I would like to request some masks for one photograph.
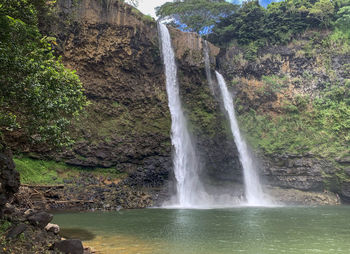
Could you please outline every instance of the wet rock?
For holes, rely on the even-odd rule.
[[[350,203],[350,182],[343,182],[341,185],[341,189],[340,194],[344,202],[349,203]]]
[[[7,233],[6,238],[9,239],[13,239],[15,238],[26,230],[28,226],[26,224],[22,223],[21,223],[16,226],[15,226]]]
[[[40,228],[44,229],[53,218],[53,215],[45,212],[38,212],[33,214],[28,217],[27,218],[27,219],[32,225],[37,226]]]
[[[301,205],[339,205],[340,201],[339,197],[335,194],[327,191],[323,192],[318,192],[304,191],[293,189],[288,189],[280,188],[274,187],[276,188],[269,188],[268,193],[278,204]]]
[[[84,249],[81,240],[73,239],[69,239],[67,240],[63,240],[55,243],[54,245],[54,249],[56,249],[64,253],[71,254],[82,254],[84,253]]]
[[[273,157],[264,157],[264,176],[271,185],[286,188],[292,188],[300,190],[309,191],[323,191],[325,187],[323,176],[323,172],[327,172],[333,168],[330,162],[320,159],[314,158],[309,156],[283,155],[274,155]]]

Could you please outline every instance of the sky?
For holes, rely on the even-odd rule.
[[[170,1],[168,0],[140,0],[140,2],[138,8],[142,13],[149,15],[155,18],[156,18],[155,12],[154,8],[160,6],[166,2]],[[271,2],[274,1],[280,1],[278,0],[260,0],[260,4],[265,7]],[[229,2],[240,3],[243,1],[241,0],[226,0]]]
[[[168,0],[140,0],[140,2],[138,8],[141,12],[147,15],[149,15],[155,18],[156,18],[155,12],[154,8],[160,6],[166,2],[170,1]]]

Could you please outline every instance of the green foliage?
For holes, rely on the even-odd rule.
[[[213,33],[209,37],[210,40],[219,44],[224,44],[225,42],[229,42],[233,39],[237,40],[239,44],[243,45],[251,43],[261,39],[261,34],[264,33],[262,24],[265,18],[265,12],[264,8],[260,6],[258,1],[249,1],[244,3],[238,11],[227,17],[221,18],[219,22],[213,27]]]
[[[343,31],[348,34],[350,33],[349,26],[350,28],[350,6],[345,6],[341,8],[340,9],[337,13],[337,17],[338,17],[335,23],[339,29],[340,28]]]
[[[0,220],[0,235],[4,235],[2,234],[5,233],[12,225],[13,224],[9,221],[5,220]]]
[[[323,23],[326,27],[330,25],[332,18],[334,14],[334,6],[332,1],[328,0],[318,0],[309,10],[309,16],[311,16],[319,20],[322,25]]]
[[[50,37],[42,37],[37,26],[37,5],[43,1],[22,1],[0,1],[0,8],[0,52],[0,132],[21,131],[31,142],[44,142],[57,146],[68,144],[71,142],[67,131],[71,118],[77,116],[87,102],[82,90],[82,85],[77,75],[64,67],[60,60],[53,55],[52,47],[55,43],[55,39]]]
[[[250,53],[248,57],[252,59],[253,51],[267,44],[284,44],[290,41],[296,35],[300,34],[309,28],[319,29],[332,27],[334,22],[340,28],[342,28],[344,33],[349,32],[350,2],[346,0],[330,1],[332,0],[284,0],[286,1],[274,2],[265,9],[261,7],[258,1],[246,1],[239,10],[232,14],[227,16],[223,16],[214,26],[213,31],[207,38],[212,42],[224,46],[230,45],[233,41],[245,46],[249,45]],[[253,44],[256,48],[251,48]]]
[[[20,173],[21,183],[24,184],[57,184],[62,183],[62,178],[58,177],[57,169],[62,168],[62,164],[59,164],[51,161],[47,161],[35,160],[27,158],[14,158],[14,163],[15,161],[17,171]]]
[[[207,29],[210,29],[219,18],[226,16],[233,13],[237,8],[235,4],[228,3],[224,0],[186,0],[182,1],[167,2],[157,9],[157,15],[161,18],[172,17],[174,25],[182,29],[187,31],[191,31],[199,33]]]
[[[275,75],[270,75],[272,76],[263,76],[262,79],[263,82],[262,93],[265,93],[265,95],[272,95],[282,91],[282,89],[286,88],[288,85],[288,81],[286,77],[279,77]]]
[[[16,165],[16,168],[20,174],[22,184],[33,184],[48,185],[59,184],[63,183],[63,179],[75,178],[79,173],[84,172],[88,172],[92,174],[98,176],[102,176],[114,178],[119,178],[125,175],[121,173],[115,168],[89,168],[89,169],[68,165],[64,163],[47,160],[39,160],[21,156],[17,156],[13,159]]]
[[[307,96],[298,94],[291,98],[284,98],[281,108],[283,110],[282,114],[272,115],[262,112],[258,112],[251,110],[238,116],[243,128],[247,133],[247,137],[251,144],[257,149],[262,149],[266,154],[282,153],[301,154],[311,152],[319,155],[335,157],[344,152],[344,147],[350,147],[350,85],[345,82],[345,84],[333,83],[329,85],[323,90],[318,98],[312,100]],[[276,77],[264,77],[264,79],[271,80],[276,83]],[[276,92],[281,91],[278,84]]]

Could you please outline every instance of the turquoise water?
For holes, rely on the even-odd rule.
[[[350,253],[350,207],[344,206],[337,207],[297,207],[257,208],[251,207],[227,209],[197,210],[160,209],[122,210],[118,212],[92,212],[56,214],[54,218],[54,223],[58,223],[64,230],[71,229],[81,229],[86,230],[95,235],[94,239],[84,242],[102,253],[123,253],[186,254],[225,254],[231,253],[267,254],[282,253],[294,254],[311,253]]]

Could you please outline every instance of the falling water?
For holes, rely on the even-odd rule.
[[[177,183],[177,192],[176,201],[170,203],[171,206],[186,207],[190,208],[191,207],[201,206],[202,203],[206,194],[199,180],[199,165],[195,150],[187,127],[187,122],[182,107],[179,91],[179,86],[177,80],[177,65],[176,67],[174,52],[172,48],[170,35],[167,27],[163,24],[159,24],[163,58],[165,68],[166,82],[166,87],[168,98],[168,104],[170,111],[172,123],[171,124],[171,139],[174,150],[173,155],[173,162],[174,172]]]
[[[240,161],[242,165],[243,169],[245,188],[245,194],[247,201],[248,205],[268,205],[271,203],[263,192],[259,177],[248,149],[247,145],[245,141],[241,135],[238,124],[236,119],[235,112],[233,104],[233,99],[227,88],[225,81],[223,77],[220,73],[216,71],[216,74],[221,93],[223,98],[224,106],[228,116],[232,133],[234,137],[235,141],[239,154]]]
[[[211,91],[213,95],[214,94],[214,90],[212,77],[210,67],[210,51],[208,43],[205,39],[204,42],[204,48],[203,46],[205,65],[205,69],[208,83]]]

